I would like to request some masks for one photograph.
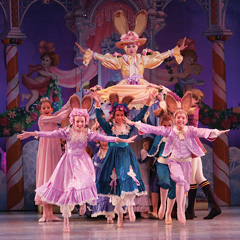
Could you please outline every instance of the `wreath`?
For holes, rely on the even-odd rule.
[[[58,111],[62,107],[61,90],[58,85],[58,82],[56,77],[55,79],[51,79],[50,83],[48,85],[48,89],[46,93],[38,98],[29,108],[29,112],[25,111],[25,107],[16,107],[12,110],[8,110],[0,115],[0,137],[10,137],[14,135],[15,134],[20,133],[35,124],[40,114],[39,109],[40,111],[40,100],[43,96],[44,97],[52,98],[53,102],[52,101],[52,105],[54,112]]]

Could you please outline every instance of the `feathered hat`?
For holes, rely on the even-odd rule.
[[[129,27],[127,18],[123,11],[121,10],[117,10],[113,15],[113,22],[115,27],[117,31],[121,36],[121,41],[120,41],[114,44],[119,48],[123,49],[126,44],[128,44],[137,43],[139,47],[140,46],[146,43],[147,39],[145,38],[139,38],[144,31],[146,27],[147,23],[148,15],[146,11],[142,10],[137,13],[135,17],[135,27],[134,31],[129,31]]]

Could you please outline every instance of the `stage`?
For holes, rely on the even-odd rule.
[[[196,211],[197,218],[193,220],[187,220],[186,226],[182,227],[175,219],[172,225],[165,225],[164,220],[145,219],[137,218],[135,223],[128,222],[130,221],[125,219],[123,228],[118,228],[116,224],[116,219],[114,224],[107,224],[105,219],[101,218],[93,218],[89,219],[84,217],[80,217],[75,212],[70,219],[70,233],[63,233],[62,230],[63,222],[37,223],[41,215],[36,212],[15,212],[0,212],[0,239],[15,240],[15,239],[30,240],[50,240],[55,239],[59,240],[82,239],[126,239],[130,240],[147,239],[178,239],[182,240],[189,239],[193,240],[194,239],[240,239],[240,207],[225,207],[221,209],[223,213],[212,220],[203,220],[203,217],[208,214],[206,210],[202,210]],[[57,216],[62,217],[58,213]]]

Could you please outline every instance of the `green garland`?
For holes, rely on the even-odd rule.
[[[214,129],[215,128],[221,130],[229,129],[236,130],[234,129],[239,129],[240,121],[240,106],[234,109],[232,108],[218,111],[213,109],[206,104],[205,105],[202,101],[200,105],[199,103],[199,121],[204,125]],[[174,87],[174,91],[179,97],[183,97],[183,93],[178,83],[176,83]],[[170,66],[166,66],[166,70],[167,68],[169,74],[170,74],[174,73]],[[164,62],[170,61],[172,59],[168,58]],[[173,78],[172,76],[168,82],[172,82]]]
[[[40,114],[39,109],[40,111],[40,99],[43,97],[48,97],[50,100],[50,96],[53,100],[52,105],[54,112],[59,110],[62,107],[61,90],[58,85],[58,82],[56,77],[55,79],[51,79],[50,83],[48,85],[48,89],[46,93],[42,96],[38,96],[40,97],[29,107],[29,111],[27,112],[24,107],[16,107],[12,110],[8,110],[0,115],[0,137],[10,137],[14,135],[15,134],[20,133],[35,124]]]

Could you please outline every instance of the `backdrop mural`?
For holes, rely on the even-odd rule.
[[[18,159],[7,166],[7,156],[12,157],[8,151],[14,143],[20,145],[14,139],[15,134],[24,129],[38,130],[37,121],[39,114],[39,99],[43,96],[48,96],[53,103],[54,111],[59,110],[67,101],[72,94],[80,91],[84,88],[88,88],[97,84],[103,87],[110,82],[117,82],[122,79],[120,72],[107,69],[96,61],[92,61],[86,69],[82,63],[82,56],[75,45],[75,41],[99,53],[123,53],[113,45],[118,41],[120,36],[116,33],[112,23],[112,13],[120,8],[127,14],[129,20],[130,28],[134,26],[134,16],[138,10],[143,9],[147,10],[149,14],[149,22],[146,30],[143,34],[148,40],[146,46],[150,55],[151,49],[163,52],[180,43],[186,35],[188,47],[185,52],[183,63],[178,65],[171,59],[167,59],[158,69],[146,71],[144,78],[156,84],[161,84],[181,95],[184,90],[194,87],[200,89],[205,95],[200,112],[200,127],[207,127],[223,129],[231,128],[231,132],[218,143],[221,149],[226,148],[228,153],[227,161],[219,159],[215,144],[203,140],[207,150],[207,154],[203,159],[204,173],[211,183],[220,186],[225,182],[230,190],[228,194],[224,193],[224,197],[215,189],[220,204],[240,205],[239,195],[240,175],[239,165],[240,161],[240,99],[238,91],[240,86],[238,78],[240,74],[239,61],[240,15],[240,4],[238,0],[224,1],[225,5],[220,15],[215,16],[213,11],[208,15],[209,3],[214,2],[218,5],[222,1],[180,1],[176,0],[168,1],[124,1],[43,1],[35,0],[30,4],[22,0],[19,10],[18,24],[15,28],[20,30],[19,37],[8,35],[6,25],[9,20],[4,1],[0,1],[0,37],[2,41],[0,45],[0,79],[1,83],[0,94],[1,98],[0,107],[0,140],[1,154],[0,187],[0,211],[10,209],[14,210],[23,209],[30,210],[37,209],[33,202],[35,186],[35,169],[38,141],[33,139],[22,141]],[[8,203],[14,191],[14,182],[18,182],[22,186],[23,192],[17,203]],[[218,36],[216,28],[220,20],[220,26],[225,29]],[[57,60],[51,65],[46,61],[57,54]],[[17,61],[17,68],[11,69],[12,60]],[[52,56],[44,56],[46,50],[52,52]],[[17,103],[12,107],[12,98]],[[226,90],[226,96],[221,97]],[[222,172],[219,177],[217,172]],[[200,189],[197,194],[202,194]]]

